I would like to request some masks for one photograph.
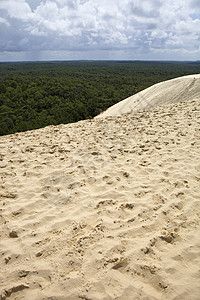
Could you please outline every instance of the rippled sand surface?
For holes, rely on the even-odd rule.
[[[0,287],[2,300],[33,300],[106,300],[113,299],[130,300],[137,299],[198,300],[200,293],[200,228],[199,224],[200,204],[199,200],[200,190],[200,116],[199,111],[200,99],[195,98],[187,101],[155,107],[148,111],[131,112],[123,115],[84,121],[73,124],[46,127],[38,130],[1,137],[0,152],[0,219],[1,223],[0,238]]]

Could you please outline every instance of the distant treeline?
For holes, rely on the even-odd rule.
[[[62,123],[76,122],[76,121],[93,117],[105,110],[110,106],[158,82],[189,74],[195,74],[200,72],[200,62],[155,62],[133,61],[98,61],[96,62],[80,61],[78,62],[53,62],[31,63],[27,62],[21,63],[0,63],[0,135],[3,135],[27,130],[40,128],[51,124],[56,125]]]

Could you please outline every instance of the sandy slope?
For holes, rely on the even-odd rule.
[[[68,300],[107,300],[112,299],[131,300],[136,299],[198,300],[200,293],[200,228],[199,223],[200,205],[199,201],[200,187],[199,159],[200,155],[199,134],[200,117],[199,112],[200,98],[156,108],[148,112],[139,112],[118,117],[113,117],[84,121],[69,125],[51,126],[38,130],[1,137],[0,174],[1,172],[0,211],[1,227],[0,236],[0,281],[1,299]]]
[[[185,101],[191,99],[200,98],[200,73],[195,75],[189,75],[158,83],[114,105],[109,108],[104,112],[95,118],[110,116],[119,115],[133,111],[137,111],[143,109],[148,110],[152,107],[159,105]]]

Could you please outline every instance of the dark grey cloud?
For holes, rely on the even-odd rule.
[[[34,10],[40,5],[42,1],[40,0],[28,0],[25,2],[27,2],[32,10]]]
[[[102,52],[105,59],[105,52],[116,54],[112,59],[153,59],[157,57],[164,59],[170,58],[174,55],[174,59],[198,59],[200,52],[199,38],[200,36],[200,0],[169,0],[167,1],[155,0],[81,0],[0,0],[0,60],[5,58],[6,54],[17,52],[41,53],[44,51],[57,53],[69,53],[78,52],[80,56],[82,51],[87,54],[90,59],[92,51],[94,56]],[[103,57],[95,57],[100,59]]]
[[[144,17],[148,19],[151,18],[158,18],[160,15],[160,10],[162,6],[163,1],[158,1],[160,0],[151,1],[146,0],[142,1],[130,1],[129,4],[130,9],[130,13],[135,14],[133,15]]]
[[[189,0],[190,6],[191,7],[199,10],[197,11],[200,11],[200,1],[198,0],[191,0],[190,2]]]

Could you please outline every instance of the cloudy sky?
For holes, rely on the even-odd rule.
[[[138,60],[200,60],[200,0],[4,0],[0,0],[0,61],[25,60],[64,60],[79,59]]]

